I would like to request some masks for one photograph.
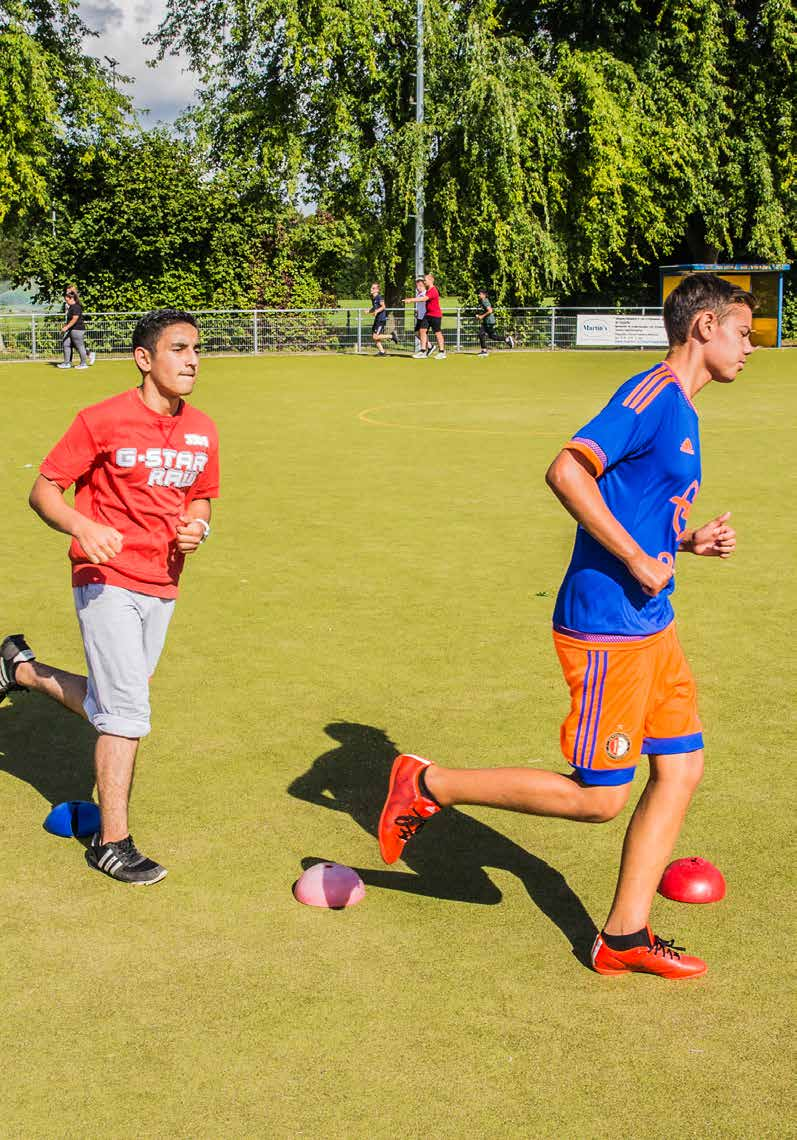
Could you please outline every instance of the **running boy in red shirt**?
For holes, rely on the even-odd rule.
[[[653,898],[703,769],[703,730],[697,714],[695,684],[675,633],[671,602],[675,556],[680,552],[727,559],[737,543],[726,512],[696,530],[687,528],[687,516],[700,485],[700,454],[697,413],[691,400],[710,382],[732,383],[751,352],[752,295],[712,274],[688,276],[669,297],[663,309],[670,347],[666,360],[625,382],[595,418],[575,435],[551,464],[546,479],[553,492],[578,523],[573,554],[554,610],[554,640],[572,700],[561,731],[561,747],[572,773],[506,768],[454,770],[406,754],[396,759],[378,829],[383,860],[392,864],[416,831],[445,805],[472,804],[587,822],[610,821],[624,808],[640,756],[647,754],[651,771],[626,832],[614,900],[591,954],[596,972],[610,975],[641,972],[677,979],[705,973],[706,963],[653,935],[648,921]]]
[[[214,422],[182,399],[193,391],[198,368],[198,333],[195,319],[184,311],[164,310],[142,317],[133,334],[134,358],[142,377],[141,385],[83,410],[43,462],[29,499],[32,507],[49,526],[73,537],[69,550],[74,598],[88,669],[88,677],[72,674],[37,661],[21,634],[9,635],[0,646],[0,701],[10,691],[26,689],[42,693],[89,720],[96,729],[95,768],[102,827],[85,853],[89,866],[130,884],[153,884],[165,876],[166,869],[138,852],[128,831],[128,804],[139,740],[150,732],[149,681],[162,651],[186,554],[193,554],[210,533],[211,500],[219,495],[218,438]],[[75,508],[65,503],[64,492],[75,483]]]

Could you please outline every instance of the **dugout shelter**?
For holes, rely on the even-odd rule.
[[[784,274],[790,270],[790,264],[686,264],[660,267],[660,288],[662,304],[684,276],[695,273],[713,273],[728,281],[738,285],[745,290],[753,292],[759,301],[759,306],[753,318],[752,342],[758,346],[781,347]]]

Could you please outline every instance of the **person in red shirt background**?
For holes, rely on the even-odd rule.
[[[38,691],[85,717],[96,727],[95,768],[102,827],[85,853],[90,867],[132,884],[152,884],[165,877],[166,869],[138,852],[128,831],[128,804],[139,740],[150,731],[149,681],[162,651],[184,561],[210,534],[211,501],[219,491],[218,436],[214,421],[182,399],[193,391],[198,369],[198,329],[192,315],[176,310],[161,310],[143,316],[133,333],[134,358],[142,377],[141,385],[81,411],[43,462],[30,496],[30,506],[51,527],[73,537],[70,547],[73,591],[88,669],[87,678],[38,662],[21,634],[9,635],[0,646],[0,700],[13,689]],[[64,492],[75,483],[75,508],[65,503]]]
[[[426,289],[425,293],[417,295],[413,300],[426,303],[426,319],[428,328],[434,333],[436,344],[429,346],[426,331],[423,327],[419,332],[421,344],[421,354],[428,357],[438,352],[437,359],[446,359],[445,342],[441,328],[442,320],[442,310],[440,305],[439,292],[435,285],[435,277],[431,274],[426,274],[423,279]]]

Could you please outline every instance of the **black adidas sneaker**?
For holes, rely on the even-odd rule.
[[[88,866],[120,881],[136,885],[149,885],[159,882],[167,873],[167,869],[141,854],[137,849],[130,834],[123,840],[101,844],[99,832],[93,836],[85,855]]]
[[[35,659],[35,655],[30,649],[22,634],[14,634],[6,637],[0,645],[0,703],[11,691],[28,691],[25,687],[16,683],[15,677],[17,665],[21,662]]]

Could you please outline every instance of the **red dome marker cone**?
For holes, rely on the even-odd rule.
[[[365,894],[365,887],[358,873],[350,867],[335,863],[325,862],[316,864],[307,869],[293,886],[293,893],[297,900],[307,905],[332,909],[340,909],[354,905],[362,900]]]
[[[664,897],[674,901],[689,903],[707,903],[719,901],[726,895],[726,885],[722,873],[711,862],[699,857],[688,857],[671,862],[665,870],[657,891]]]

